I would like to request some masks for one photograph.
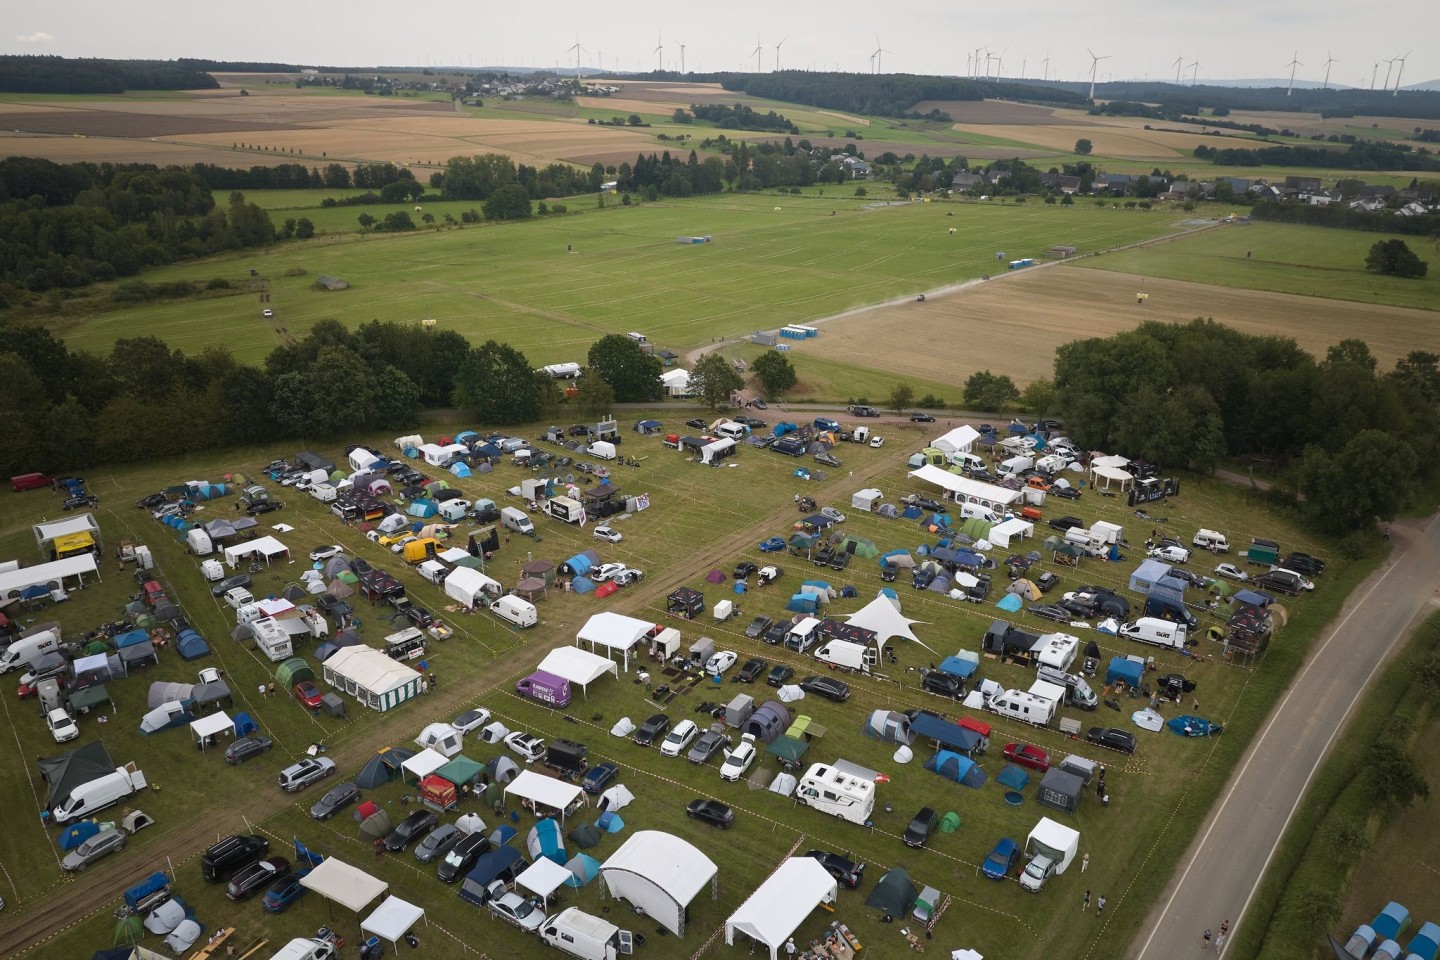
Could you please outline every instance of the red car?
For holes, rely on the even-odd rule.
[[[310,709],[319,709],[322,705],[324,693],[309,680],[297,683],[294,688],[294,694],[297,700]]]
[[[1048,771],[1050,764],[1048,752],[1036,746],[1027,744],[1010,743],[1006,745],[1003,752],[1006,760],[1017,765],[1030,768],[1042,773]]]

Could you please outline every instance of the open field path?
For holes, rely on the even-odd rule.
[[[218,837],[230,834],[242,820],[256,825],[298,801],[295,795],[281,793],[271,785],[268,769],[251,795],[230,802],[203,805],[193,818],[170,829],[161,842],[148,847],[142,864],[125,858],[106,859],[22,910],[7,910],[0,918],[0,958],[20,957],[51,937],[103,911],[107,913],[119,905],[119,894],[154,871],[157,865],[171,860],[177,866],[195,858]],[[699,545],[689,562],[626,591],[626,607],[637,610],[661,601],[676,586],[699,577],[721,558],[735,556],[770,534],[778,524],[788,526],[795,516],[792,503],[755,519],[736,517],[739,526],[727,537]],[[486,667],[487,683],[448,683],[419,701],[426,714],[436,719],[456,715],[555,648],[571,644],[571,636],[556,636],[506,652]],[[398,742],[404,732],[415,729],[414,710],[402,710],[387,716],[365,736],[352,738],[327,753],[341,771],[355,772],[380,744]],[[848,477],[844,470],[810,488],[818,499],[836,496],[862,486],[894,465],[882,459]]]
[[[1286,695],[1279,701],[1179,864],[1175,875],[1146,920],[1127,956],[1133,960],[1170,960],[1201,948],[1201,934],[1228,919],[1233,930],[1245,922],[1246,912],[1285,831],[1311,781],[1367,687],[1414,626],[1437,605],[1436,585],[1440,580],[1440,515],[1391,524],[1393,552],[1388,562],[1357,587],[1334,624],[1324,632]]]

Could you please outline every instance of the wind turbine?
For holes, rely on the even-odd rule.
[[[1397,72],[1394,90],[1391,96],[1397,96],[1400,88],[1400,80],[1404,67],[1406,59],[1412,51],[1408,51],[1405,55],[1397,59],[1400,64],[1400,68]]]
[[[1287,66],[1291,67],[1291,72],[1289,84],[1287,88],[1287,97],[1291,96],[1293,91],[1293,85],[1296,67],[1303,64],[1298,61],[1298,49],[1293,56],[1295,57]]]
[[[1380,61],[1377,59],[1372,70],[1372,76],[1369,89],[1373,91],[1375,84],[1376,77],[1378,74],[1378,66]]]
[[[780,51],[783,44],[788,38],[788,36],[775,44],[775,71],[780,72]]]
[[[1321,89],[1328,90],[1328,81],[1330,73],[1330,66],[1337,61],[1331,56],[1329,51],[1327,49],[1327,59],[1324,65],[1325,69],[1325,79]]]
[[[976,48],[974,52],[972,79],[978,79],[979,75],[981,52],[988,54],[988,48],[982,46]],[[988,57],[987,59],[987,69],[988,67]]]
[[[1086,48],[1092,59],[1091,80],[1090,84],[1089,99],[1093,100],[1095,95],[1096,75],[1098,64],[1101,60],[1108,59],[1112,55],[1097,56],[1087,48]]]
[[[680,71],[683,77],[685,73],[685,54],[686,44],[682,42],[680,44],[679,42],[681,66]]]
[[[578,33],[577,35],[577,42],[566,53],[574,51],[576,59],[576,77],[578,82],[581,76],[581,52],[583,48],[578,41]]]
[[[657,47],[653,50],[657,55],[657,72],[663,71],[663,42],[661,34],[657,33]]]
[[[1192,81],[1191,86],[1196,85],[1198,76],[1198,69],[1201,63],[1197,60],[1192,65]]]
[[[1183,56],[1179,56],[1174,63],[1177,69],[1176,80],[1177,86],[1181,81],[1181,71],[1183,67]]]
[[[1043,62],[1044,66],[1044,71],[1043,80],[1048,81],[1048,67],[1050,62],[1050,58],[1048,53]]]
[[[868,56],[869,70],[871,74],[875,74],[875,63],[877,54],[873,52]]]
[[[759,36],[757,34],[757,44],[752,52],[756,58],[756,73],[761,73],[761,56],[763,48],[761,44]]]
[[[876,41],[877,45],[875,52],[875,66],[876,74],[879,75],[883,73],[883,54],[890,51],[885,51],[881,45],[877,35]]]
[[[1387,66],[1387,79],[1382,87],[1382,91],[1389,88],[1391,74],[1395,60],[1386,60]]]

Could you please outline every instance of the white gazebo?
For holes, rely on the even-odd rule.
[[[684,936],[686,908],[708,883],[712,889],[712,898],[718,895],[715,886],[717,867],[705,854],[683,839],[660,831],[637,831],[601,865],[602,892],[628,901],[677,936]]]
[[[549,908],[548,898],[557,889],[573,879],[574,875],[569,869],[543,856],[538,858],[516,878],[516,884],[532,891],[544,900],[547,913]]]
[[[1024,497],[1022,492],[956,475],[938,466],[927,465],[908,473],[910,477],[936,485],[946,491],[957,503],[975,503],[988,508],[997,513],[1004,513],[1015,501]]]
[[[557,811],[563,823],[567,809],[585,795],[581,787],[553,777],[540,774],[534,771],[524,770],[513,780],[504,786],[504,797],[513,795],[529,801],[536,806],[543,806]]]
[[[236,567],[242,558],[258,554],[268,565],[276,558],[289,557],[289,548],[276,538],[268,536],[224,548],[225,563],[231,567]]]
[[[326,858],[301,879],[301,885],[358,914],[388,889],[388,883],[332,856]]]
[[[580,685],[588,698],[588,684],[607,674],[618,677],[617,668],[613,661],[605,657],[582,650],[576,647],[560,647],[548,653],[538,666],[538,670],[560,677],[573,684]]]
[[[206,750],[213,740],[222,733],[234,734],[234,722],[223,710],[200,717],[190,723],[193,737],[202,750]]]
[[[821,866],[818,860],[808,857],[793,857],[783,862],[725,923],[725,938],[727,945],[733,945],[735,933],[739,932],[768,947],[771,960],[776,960],[779,949],[815,908],[823,903],[834,903],[838,890],[837,881]]]
[[[438,751],[427,747],[401,763],[404,773],[414,778],[418,781],[449,763],[451,758]]]
[[[391,895],[386,898],[377,909],[362,921],[361,926],[362,931],[392,942],[398,954],[398,943],[415,924],[426,916],[423,908]]]
[[[609,612],[604,612],[592,616],[576,635],[576,646],[587,642],[593,651],[597,645],[612,651],[622,652],[623,668],[628,673],[628,660],[631,650],[644,639],[655,626],[652,622]]]
[[[935,448],[943,451],[948,455],[953,455],[957,453],[968,453],[972,451],[974,443],[978,440],[980,435],[976,429],[967,425],[962,425],[954,428],[945,434],[933,440],[930,445]]]

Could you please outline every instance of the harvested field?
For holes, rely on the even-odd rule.
[[[1084,138],[1092,140],[1094,155],[1124,158],[1141,158],[1166,160],[1180,157],[1202,142],[1202,135],[1139,130],[1101,123],[1051,125],[957,124],[955,130],[983,136],[1009,139],[1067,153],[1071,151],[1077,139]]]
[[[911,111],[923,114],[936,109],[951,116],[957,124],[995,124],[1060,125],[1081,122],[1065,116],[1053,108],[1034,105],[992,100],[979,101],[922,101],[911,107]]]
[[[819,114],[840,119],[846,122],[862,126],[869,126],[871,121],[867,119],[853,116],[833,111],[823,110],[817,110]]]
[[[1383,369],[1433,336],[1435,314],[1427,311],[1254,291],[1082,269],[1058,264],[967,286],[955,293],[860,313],[825,323],[819,340],[797,342],[791,348],[801,355],[811,350],[834,356],[866,357],[866,365],[900,374],[913,373],[921,344],[928,369],[945,371],[946,379],[957,383],[983,368],[1010,375],[1020,385],[1052,374],[1055,349],[1062,343],[1084,337],[1106,337],[1151,320],[1182,322],[1205,316],[1248,333],[1292,337],[1306,350],[1321,356],[1330,345],[1348,337],[1363,336]],[[878,331],[904,327],[904,339],[877,337]],[[1143,305],[1136,304],[1136,293],[1143,289],[1149,296]]]
[[[304,129],[292,123],[186,115],[143,113],[126,113],[104,110],[73,110],[61,110],[0,113],[0,128],[28,133],[114,137],[153,137],[186,134],[225,134],[239,132]]]
[[[676,84],[672,82],[632,81],[608,79],[604,83],[620,87],[625,97],[641,101],[657,103],[688,104],[694,102],[702,103],[741,102],[752,99],[740,91],[727,91],[719,83]],[[603,100],[611,98],[597,98]]]

